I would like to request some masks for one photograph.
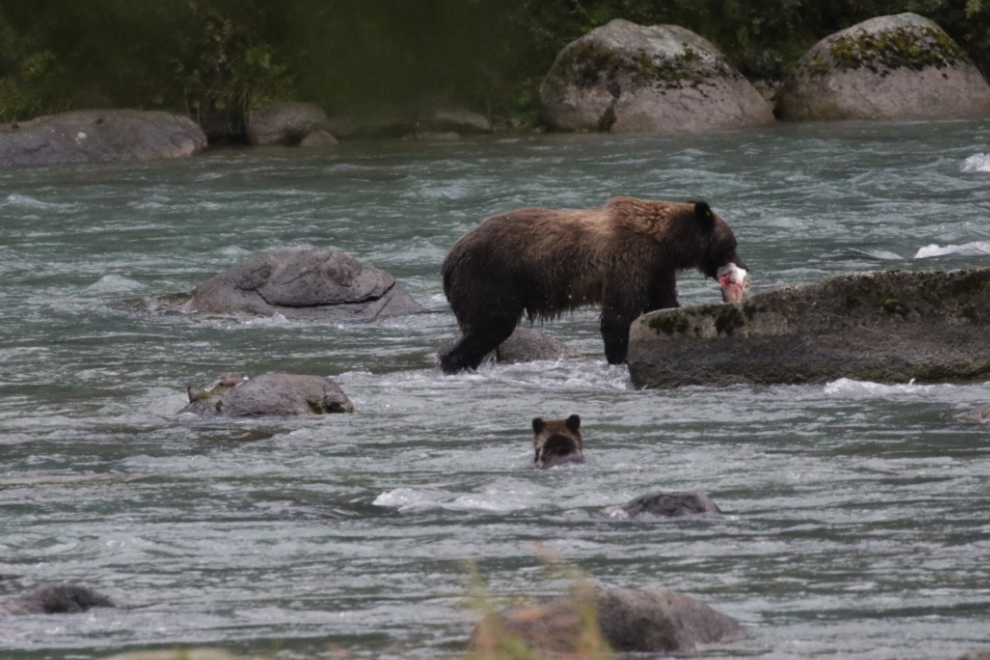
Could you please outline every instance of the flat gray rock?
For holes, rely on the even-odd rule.
[[[742,75],[729,64],[715,46],[690,30],[675,25],[641,26],[622,19],[616,19],[567,45],[558,55],[540,88],[544,119],[553,129],[564,131],[660,132],[680,132],[735,128],[773,123],[775,119],[770,105]]]
[[[114,603],[104,596],[88,588],[71,584],[51,584],[40,586],[20,596],[0,600],[0,614],[15,615],[46,614],[60,614],[84,612],[94,607],[115,607]]]
[[[668,388],[689,385],[721,386],[740,383],[822,383],[841,378],[880,382],[937,382],[985,379],[990,375],[990,342],[986,340],[990,318],[990,268],[959,271],[913,272],[891,271],[842,275],[822,282],[759,293],[742,303],[698,306],[661,310],[643,315],[631,326],[628,363],[631,380],[636,387]]]
[[[204,149],[207,144],[206,135],[198,125],[187,117],[159,111],[115,110],[90,110],[63,113],[0,126],[0,167],[17,167],[164,159],[190,156]]]
[[[246,417],[303,415],[354,412],[354,406],[340,388],[329,378],[317,376],[276,373],[268,373],[255,377],[231,377],[225,378],[208,390],[189,387],[188,392],[190,403],[178,413],[189,413],[207,417]]]
[[[554,653],[569,654],[579,650],[586,624],[587,609],[593,604],[601,637],[613,650],[621,652],[677,653],[694,651],[701,645],[732,642],[743,638],[746,632],[735,619],[714,610],[701,602],[677,592],[624,589],[595,590],[593,594],[574,593],[541,605],[509,608],[496,614],[503,629],[526,642],[530,647]],[[476,647],[484,644],[485,621],[475,631],[471,641]]]
[[[932,21],[912,13],[874,18],[827,37],[818,43],[800,59],[779,90],[778,113],[782,120],[905,119],[936,119],[990,115],[990,87],[963,49]]]
[[[197,287],[179,309],[187,313],[279,315],[289,319],[341,322],[374,320],[378,318],[419,313],[425,311],[389,273],[363,263],[344,253],[324,249],[282,248],[254,256],[215,276]]]
[[[704,513],[721,513],[719,507],[705,494],[698,492],[654,492],[635,498],[621,507],[622,511],[630,517],[647,515],[657,517],[678,517]]]

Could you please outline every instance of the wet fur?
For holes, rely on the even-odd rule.
[[[572,415],[566,419],[544,420],[540,418],[534,418],[532,422],[534,434],[534,462],[536,466],[543,469],[566,463],[581,463],[585,462],[583,455],[583,440],[579,429],[580,425],[580,419],[578,415]]]
[[[715,279],[718,268],[730,262],[746,268],[736,253],[736,240],[730,228],[703,202],[680,203],[617,197],[601,208],[584,210],[520,209],[492,217],[454,243],[442,267],[443,287],[463,334],[461,341],[441,355],[442,368],[448,373],[477,368],[483,357],[509,337],[523,314],[533,320],[547,320],[584,305],[602,303],[601,330],[609,363],[624,363],[628,346],[628,327],[634,319],[646,311],[678,306],[675,271],[694,268]]]

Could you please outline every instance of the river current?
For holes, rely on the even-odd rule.
[[[583,352],[577,360],[484,366],[476,373],[443,377],[434,354],[458,335],[440,285],[439,266],[454,240],[489,215],[520,206],[591,207],[619,195],[671,200],[706,199],[733,228],[757,291],[864,269],[937,270],[990,264],[990,120],[941,122],[801,124],[735,132],[669,136],[527,136],[455,141],[342,143],[335,151],[225,150],[179,161],[1,171],[0,181],[0,598],[52,581],[80,582],[123,606],[81,614],[0,618],[0,658],[82,660],[136,648],[215,646],[282,659],[457,657],[478,614],[466,606],[474,566],[497,604],[561,595],[571,583],[545,561],[551,552],[601,586],[678,590],[743,621],[750,637],[703,653],[720,658],[954,659],[970,648],[990,645],[990,431],[955,421],[952,415],[990,401],[990,383],[877,383],[840,380],[819,385],[635,390],[624,367],[605,364],[595,309],[580,310],[542,328]],[[187,290],[253,253],[293,245],[337,248],[392,273],[432,313],[360,325],[193,317],[152,313],[133,300]],[[268,371],[330,375],[356,404],[355,415],[206,421],[180,414],[188,385],[206,386],[224,376]],[[588,465],[539,471],[532,468],[531,419],[581,415]],[[706,491],[727,514],[666,521],[626,520],[614,515],[617,504],[655,489]],[[718,286],[689,271],[678,278],[682,305],[719,301]]]

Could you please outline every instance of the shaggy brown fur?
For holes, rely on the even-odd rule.
[[[601,330],[609,363],[624,363],[628,345],[628,329],[632,321],[644,312],[677,306],[676,271],[695,267],[714,279],[719,268],[731,262],[746,267],[736,254],[736,240],[730,228],[703,202],[674,203],[621,197],[598,209],[564,210],[525,208],[494,216],[456,241],[442,267],[444,290],[464,335],[459,343],[441,355],[442,368],[447,374],[477,367],[482,358],[510,335],[524,312],[531,319],[550,319],[585,304],[602,303]]]
[[[534,462],[539,468],[546,468],[566,463],[581,463],[585,462],[583,455],[583,440],[579,429],[580,425],[580,417],[575,414],[565,419],[544,420],[540,418],[534,418],[532,422],[534,433],[534,447],[535,451]]]

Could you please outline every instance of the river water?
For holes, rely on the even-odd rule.
[[[552,552],[602,586],[677,589],[743,621],[748,639],[705,652],[720,658],[950,659],[990,641],[990,432],[951,417],[990,400],[990,383],[882,384],[841,380],[821,385],[635,391],[625,368],[606,365],[593,308],[566,316],[544,329],[582,351],[580,359],[511,366],[488,364],[476,373],[444,377],[434,355],[457,334],[442,292],[438,269],[452,242],[490,214],[525,205],[588,208],[619,194],[659,199],[706,199],[734,229],[757,291],[863,269],[956,269],[990,262],[990,121],[785,125],[749,131],[679,136],[541,136],[446,142],[345,143],[323,154],[288,149],[221,151],[177,162],[2,171],[0,180],[0,597],[46,582],[71,581],[93,587],[124,607],[75,615],[0,618],[0,658],[87,659],[139,647],[215,646],[280,658],[455,658],[477,615],[465,606],[472,565],[487,583],[495,603],[560,595],[571,583],[544,560]],[[249,255],[290,244],[337,248],[393,273],[431,313],[360,326],[156,315],[129,301],[191,288]],[[357,414],[292,419],[202,420],[180,415],[187,385],[270,370],[331,376],[355,402]],[[581,414],[588,465],[539,471],[532,468],[530,419]],[[706,491],[727,514],[664,522],[613,517],[614,506],[655,489]],[[683,304],[719,301],[717,286],[697,273],[683,273],[679,284]]]

